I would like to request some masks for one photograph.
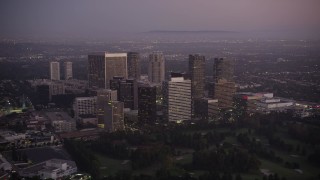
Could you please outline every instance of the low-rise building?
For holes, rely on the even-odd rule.
[[[50,178],[55,180],[58,179],[68,176],[77,172],[77,167],[74,161],[58,159],[52,159],[47,161],[36,164],[27,168],[21,170],[20,175],[23,177],[30,177],[39,176],[41,180],[42,179],[48,179]]]
[[[76,130],[76,124],[75,120],[70,117],[70,116],[63,112],[47,112],[46,114],[48,117],[51,123],[51,124],[55,130],[55,132],[67,132]]]
[[[77,97],[74,102],[73,106],[74,114],[75,112],[75,116],[74,118],[78,121],[81,115],[92,115],[96,116],[97,96],[93,97]]]
[[[269,113],[273,111],[282,112],[280,111],[285,111],[289,109],[293,109],[295,104],[294,100],[287,99],[273,96],[273,93],[258,93],[244,92],[240,92],[242,93],[237,93],[235,97],[235,107],[243,111],[243,112],[252,113]]]

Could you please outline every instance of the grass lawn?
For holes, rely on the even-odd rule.
[[[95,155],[101,164],[100,167],[101,177],[115,175],[118,171],[127,170],[131,171],[132,170],[131,163],[129,160],[121,160],[108,157],[98,153],[95,153]],[[153,176],[160,167],[160,165],[158,164],[154,164],[150,166],[142,169],[136,170],[133,171],[133,174],[136,175],[144,174],[145,175],[149,175]]]
[[[101,174],[102,177],[106,176],[115,175],[118,171],[123,170],[131,170],[131,165],[130,161],[128,162],[121,160],[110,158],[98,153],[95,153],[95,155],[101,164],[100,168]]]
[[[237,141],[236,137],[234,137],[228,136],[230,137],[226,137],[224,141],[225,142],[227,142],[231,144],[241,144]]]
[[[278,177],[285,177],[288,179],[292,180],[296,180],[307,179],[312,177],[316,177],[316,173],[315,175],[314,173],[309,171],[309,169],[305,169],[302,167],[303,174],[301,174],[292,169],[285,168],[282,164],[275,163],[267,160],[261,159],[260,158],[261,163],[262,163],[260,167],[262,169],[267,169],[271,171],[272,173],[276,173],[280,176]]]
[[[173,157],[176,159],[174,159],[176,163],[181,164],[188,164],[192,163],[192,155],[191,153],[189,154],[185,154],[178,157]]]
[[[142,169],[136,170],[132,173],[135,175],[141,175],[139,174],[154,176],[156,174],[157,170],[161,169],[160,168],[160,164],[154,164],[150,166]]]

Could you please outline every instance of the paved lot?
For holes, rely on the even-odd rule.
[[[56,146],[52,147],[45,147],[29,149],[19,150],[20,151],[25,151],[28,157],[33,163],[37,163],[41,162],[54,158],[61,159],[70,160],[70,156],[69,155],[62,147],[63,146]]]

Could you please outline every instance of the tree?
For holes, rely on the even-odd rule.
[[[237,174],[235,180],[242,180],[242,178],[240,174]]]

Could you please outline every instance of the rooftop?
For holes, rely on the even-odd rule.
[[[46,114],[50,120],[51,121],[73,121],[73,120],[67,113],[63,112],[47,112]]]

